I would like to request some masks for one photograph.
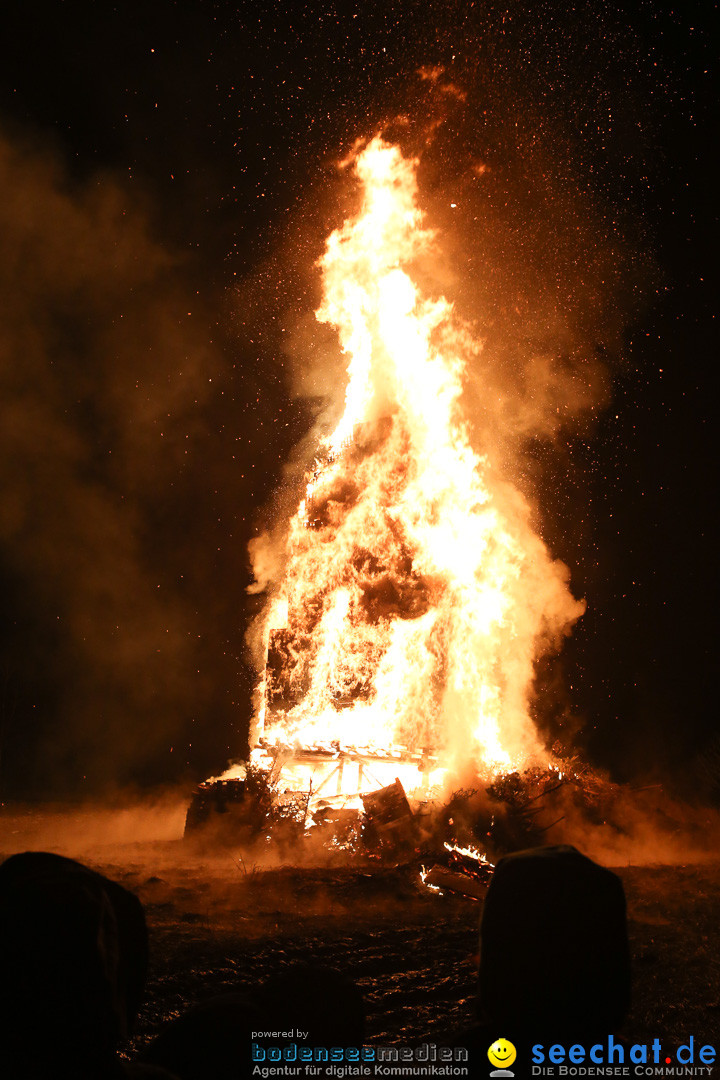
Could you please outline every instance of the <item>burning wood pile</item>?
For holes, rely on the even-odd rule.
[[[553,557],[534,527],[532,510],[489,440],[476,446],[463,402],[465,372],[478,364],[482,337],[443,296],[429,295],[437,253],[435,232],[425,226],[417,182],[417,162],[378,136],[348,158],[361,195],[358,212],[330,234],[321,260],[322,300],[316,319],[336,329],[347,372],[344,409],[334,430],[323,434],[292,515],[249,543],[255,579],[248,591],[266,600],[250,634],[258,670],[250,761],[199,787],[188,815],[188,832],[213,825],[237,843],[267,841],[281,848],[312,844],[350,857],[429,867],[424,879],[435,889],[479,896],[493,868],[489,856],[538,843],[563,814],[561,793],[572,783],[590,791],[590,776],[548,761],[530,709],[536,660],[561,642],[585,607],[570,594],[568,569]],[[477,788],[447,796],[459,776],[477,778]]]
[[[248,590],[266,600],[250,634],[258,668],[252,761],[287,752],[283,769],[295,769],[297,786],[304,789],[321,747],[339,747],[338,771],[361,774],[345,792],[374,790],[361,775],[370,770],[382,789],[399,777],[407,792],[441,785],[448,775],[508,773],[543,760],[544,749],[529,710],[536,658],[558,645],[585,607],[570,594],[567,568],[553,557],[534,528],[531,509],[489,446],[474,446],[463,403],[464,375],[479,360],[481,341],[445,298],[425,295],[437,254],[435,233],[425,225],[417,179],[418,163],[378,136],[348,159],[362,196],[358,212],[330,234],[320,261],[322,300],[316,319],[338,331],[338,362],[347,364],[345,407],[334,430],[325,430],[299,489],[295,513],[249,543],[255,580]]]
[[[382,787],[353,797],[317,789],[293,790],[283,785],[283,773],[274,763],[268,769],[248,764],[241,778],[208,780],[196,789],[187,814],[185,836],[190,841],[197,839],[251,852],[270,845],[284,860],[296,865],[319,856],[338,865],[392,866],[404,869],[431,891],[478,900],[484,897],[497,858],[511,851],[546,844],[550,830],[560,826],[567,813],[591,823],[614,823],[620,789],[589,768],[571,761],[558,765],[510,773],[472,789],[455,791],[449,800],[409,798],[399,778]]]
[[[403,786],[399,779],[384,787],[360,796],[362,806],[346,805],[357,800],[334,796],[322,797],[310,788],[306,791],[281,790],[271,770],[265,771],[249,765],[243,778],[210,780],[202,784],[195,790],[186,818],[185,837],[190,838],[201,833],[229,845],[265,843],[281,846],[288,840],[358,854],[371,855],[384,860],[397,859],[400,854],[413,850],[419,840],[418,815],[411,808]]]

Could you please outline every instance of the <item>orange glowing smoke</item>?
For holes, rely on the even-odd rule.
[[[323,299],[316,318],[336,328],[348,370],[345,409],[337,428],[322,441],[304,498],[289,525],[282,570],[273,584],[261,624],[269,657],[261,689],[258,728],[266,741],[285,745],[326,743],[369,749],[401,746],[413,752],[431,750],[456,777],[466,770],[503,771],[535,760],[543,750],[529,712],[535,660],[567,631],[584,607],[569,594],[567,567],[554,560],[531,526],[529,508],[516,488],[473,449],[461,406],[463,373],[481,348],[446,300],[422,296],[411,273],[435,247],[435,234],[423,226],[415,173],[417,163],[378,137],[356,156],[353,168],[363,190],[362,210],[330,235],[321,261]],[[251,544],[254,559],[263,561],[263,539]]]

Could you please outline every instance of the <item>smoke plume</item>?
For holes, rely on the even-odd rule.
[[[110,176],[97,175],[81,183],[70,179],[54,153],[6,135],[0,137],[0,231],[3,236],[0,297],[0,463],[3,498],[0,508],[0,541],[6,585],[5,682],[21,690],[16,709],[5,704],[6,791],[45,784],[71,787],[92,771],[90,782],[141,776],[154,761],[173,773],[170,753],[184,754],[191,725],[212,695],[201,664],[192,591],[200,578],[185,545],[195,523],[183,519],[197,445],[225,360],[211,342],[201,303],[190,293],[181,260],[154,237],[143,204]]]

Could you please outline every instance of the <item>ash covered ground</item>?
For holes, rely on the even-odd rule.
[[[343,856],[308,857],[307,865],[290,865],[291,853],[260,845],[251,850],[232,847],[203,849],[181,840],[186,804],[172,798],[121,809],[4,807],[0,813],[0,859],[22,850],[53,850],[79,859],[134,891],[144,903],[151,939],[151,963],[146,998],[135,1039],[125,1048],[129,1057],[189,1006],[230,990],[248,991],[290,963],[311,960],[341,969],[356,979],[366,1002],[368,1043],[439,1041],[473,1022],[476,953],[481,902],[430,892],[421,884],[415,867],[372,864]],[[661,1036],[670,1044],[702,1033],[710,1038],[720,1030],[720,861],[711,842],[704,854],[697,846],[684,860],[679,836],[673,846],[657,846],[656,859],[647,841],[605,858],[622,878],[626,890],[633,969],[633,1005],[622,1033],[635,1042]]]

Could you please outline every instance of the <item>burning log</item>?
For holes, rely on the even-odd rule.
[[[493,864],[488,861],[485,855],[473,848],[464,848],[446,843],[444,847],[449,852],[448,865],[452,871],[477,880],[487,886],[494,870]]]
[[[483,899],[487,891],[488,883],[461,873],[454,872],[436,863],[429,871],[421,871],[421,879],[426,887],[440,893],[452,893],[466,896],[475,900]]]
[[[434,891],[441,893],[447,892],[460,894],[476,899],[482,899],[485,895],[495,868],[486,856],[473,847],[463,847],[445,842],[444,849],[447,853],[447,867],[437,863],[427,872],[423,866],[420,873],[420,877],[425,886]]]

